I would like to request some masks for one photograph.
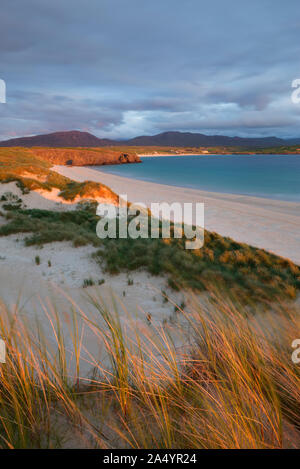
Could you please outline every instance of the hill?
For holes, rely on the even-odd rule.
[[[111,145],[115,142],[107,139],[100,139],[93,135],[87,132],[75,131],[66,131],[64,132],[58,132],[28,137],[16,138],[0,142],[0,147],[9,147],[13,146],[26,147],[93,147],[99,147]]]
[[[166,132],[151,136],[140,136],[126,141],[126,145],[139,146],[163,146],[190,147],[188,146],[197,147],[223,146],[256,147],[266,147],[283,145],[286,143],[285,140],[275,137],[255,138],[251,138],[231,137],[219,135],[214,135],[210,136],[198,133],[182,132]]]
[[[157,146],[180,147],[207,147],[222,146],[256,148],[277,147],[275,146],[292,145],[291,141],[282,139],[275,137],[253,138],[231,137],[220,135],[213,135],[211,136],[199,133],[170,131],[151,136],[139,136],[131,139],[119,141],[99,138],[87,132],[75,131],[67,131],[21,138],[16,138],[0,142],[0,147],[10,147],[14,146],[23,147],[76,147],[89,148],[113,146]],[[298,139],[293,139],[293,142]]]

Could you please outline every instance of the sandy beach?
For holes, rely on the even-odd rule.
[[[176,201],[183,202],[205,202],[205,226],[207,230],[214,231],[224,236],[228,236],[238,241],[262,248],[281,256],[291,259],[295,263],[300,264],[300,203],[294,202],[279,201],[270,199],[238,195],[217,193],[153,183],[113,175],[90,168],[84,167],[77,167],[55,166],[54,170],[61,174],[77,181],[91,180],[104,183],[118,194],[127,194],[129,202],[142,202],[149,206],[153,202],[166,202],[171,203]]]
[[[46,336],[53,340],[53,332],[48,317],[58,311],[66,336],[67,345],[71,348],[71,339],[68,329],[74,309],[80,318],[82,313],[96,322],[100,320],[100,314],[92,303],[92,299],[106,306],[108,310],[117,312],[120,316],[123,324],[129,324],[127,313],[136,319],[138,327],[144,328],[149,322],[147,318],[151,318],[151,325],[158,327],[165,321],[174,321],[174,305],[183,303],[185,291],[177,292],[168,287],[167,277],[158,275],[154,277],[146,272],[134,272],[111,275],[91,256],[97,249],[90,245],[75,248],[69,241],[48,243],[41,246],[25,246],[24,243],[27,233],[20,233],[0,237],[0,315],[6,310],[29,321],[31,330],[35,330],[36,318],[43,326]],[[76,209],[77,203],[69,203],[57,196],[57,190],[47,191],[33,191],[24,195],[14,182],[0,184],[0,196],[9,193],[21,198],[25,209],[37,208],[45,210],[62,211]],[[82,372],[87,375],[93,366],[92,358],[105,360],[97,340],[86,331],[82,341],[88,351],[82,362]],[[84,281],[92,278],[94,285],[83,289]],[[0,211],[0,226],[8,222]],[[170,301],[164,299],[165,293]],[[5,203],[0,200],[0,207]],[[36,264],[36,257],[40,259]]]
[[[0,264],[1,270],[0,297],[11,310],[18,300],[19,309],[35,313],[37,304],[39,309],[46,297],[55,297],[58,303],[66,304],[66,295],[76,299],[81,304],[80,298],[87,292],[95,291],[102,297],[111,302],[111,292],[122,298],[122,302],[119,306],[120,312],[124,305],[135,314],[140,313],[144,319],[149,312],[155,322],[157,315],[162,318],[173,310],[173,305],[162,302],[161,289],[166,279],[159,276],[153,277],[145,272],[124,273],[111,276],[92,258],[92,254],[96,249],[91,245],[74,248],[69,241],[48,243],[42,246],[24,246],[24,240],[28,234],[19,233],[0,237]],[[57,211],[74,210],[77,204],[57,202],[56,191],[49,192],[47,195],[32,191],[24,196],[14,182],[6,184],[0,184],[0,196],[8,192],[21,196],[25,207]],[[180,303],[183,299],[182,295],[170,291],[166,285],[164,288],[175,302]],[[83,289],[85,279],[92,279],[97,286]],[[7,220],[0,214],[0,225],[6,224]],[[38,255],[40,259],[40,264],[36,266],[35,259]],[[129,277],[132,281],[132,285],[128,285]],[[97,285],[99,280],[104,284]],[[85,299],[82,304],[87,304]]]
[[[83,246],[75,249],[69,242],[57,242],[46,244],[42,247],[36,246],[24,247],[25,234],[20,233],[0,238],[1,255],[0,260],[1,271],[0,298],[11,312],[16,311],[31,321],[37,317],[46,325],[45,312],[55,308],[67,329],[73,307],[91,317],[99,315],[89,300],[91,296],[100,299],[111,309],[117,310],[120,314],[122,322],[127,322],[127,311],[135,317],[142,328],[147,325],[147,318],[150,314],[152,324],[159,327],[166,322],[172,326],[174,319],[174,304],[180,305],[184,301],[189,309],[189,300],[184,291],[175,292],[168,287],[166,276],[152,276],[146,272],[135,272],[110,275],[95,260],[92,255],[95,250],[92,246]],[[91,168],[56,166],[52,169],[74,180],[80,181],[89,180],[103,183],[119,194],[126,194],[130,202],[142,202],[149,206],[153,202],[205,202],[205,225],[207,229],[242,242],[262,248],[288,258],[300,265],[300,203],[274,201],[274,200],[209,192],[151,183],[108,174]],[[16,183],[1,184],[0,194],[10,191],[20,197],[27,208],[38,208],[52,210],[74,210],[77,204],[64,203],[57,195],[56,191],[45,193],[33,191],[26,195],[22,194]],[[93,356],[99,356],[97,345],[87,335],[84,340]],[[84,281],[91,278],[94,282],[94,286],[83,288]],[[90,361],[83,369],[87,374],[91,367]],[[164,292],[168,295],[170,301],[164,302]],[[37,255],[40,259],[40,264],[34,262]],[[0,224],[7,223],[1,215]],[[47,336],[52,334],[47,325]]]
[[[159,152],[161,153],[138,154],[139,157],[158,157],[165,156],[163,157],[169,156],[173,156],[171,157],[178,156],[197,156],[206,155],[210,152],[192,153],[167,153]]]

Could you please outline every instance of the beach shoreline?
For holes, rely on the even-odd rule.
[[[145,154],[137,153],[137,155],[141,158],[153,157],[182,156],[217,156],[215,155],[222,156],[241,156],[239,155],[248,156],[255,156],[260,155],[265,153],[258,152],[248,151],[250,152],[241,151],[240,153],[234,152],[224,152],[210,153],[209,151],[205,152],[197,153],[158,153],[152,154],[154,153]],[[286,151],[282,154],[287,155],[296,155],[300,156],[300,152],[298,151]],[[270,152],[269,155],[274,155],[274,156],[278,155],[278,153],[274,153]]]
[[[77,181],[91,180],[105,184],[118,194],[126,194],[130,202],[143,202],[149,207],[151,203],[158,202],[205,203],[205,228],[210,231],[216,232],[221,235],[230,237],[237,241],[258,247],[290,259],[297,264],[300,264],[300,202],[288,202],[250,196],[222,193],[204,191],[149,182],[141,180],[118,176],[86,167],[69,167],[56,165],[52,169],[60,174]]]
[[[206,153],[158,153],[152,154],[154,153],[146,154],[137,154],[140,158],[155,157],[165,157],[184,156],[212,156],[213,154],[208,153],[204,152]]]

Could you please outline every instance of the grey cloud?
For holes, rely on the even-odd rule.
[[[299,11],[298,0],[291,0],[283,5],[281,0],[255,0],[251,2],[212,0],[208,3],[197,0],[154,0],[150,2],[143,0],[53,0],[49,2],[41,0],[2,0],[0,23],[0,77],[7,81],[8,104],[0,107],[1,136],[4,138],[14,132],[20,135],[56,130],[75,128],[89,130],[100,136],[123,137],[146,133],[154,133],[163,129],[205,131],[212,133],[218,129],[243,134],[248,132],[263,135],[271,130],[283,135],[298,135],[298,111],[289,100],[291,80],[300,77],[299,56]],[[287,102],[283,109],[282,100]]]

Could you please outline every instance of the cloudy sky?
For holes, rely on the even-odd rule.
[[[63,130],[82,130],[89,131],[100,137],[123,138],[172,130],[244,136],[259,136],[274,135],[286,137],[300,136],[300,105],[291,102],[291,82],[300,76],[300,0],[209,0],[25,0],[1,0],[0,27],[0,76],[7,84],[7,104],[0,104],[0,139]]]

